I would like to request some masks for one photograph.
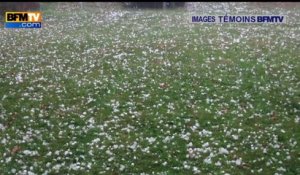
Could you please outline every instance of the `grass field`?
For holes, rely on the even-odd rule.
[[[276,174],[295,175],[300,173],[300,25],[299,20],[300,8],[260,8],[256,6],[235,3],[225,4],[200,3],[189,10],[185,9],[165,10],[133,10],[110,6],[103,8],[86,3],[82,9],[78,6],[59,6],[59,3],[43,4],[43,29],[0,29],[0,174],[171,174],[256,174]],[[221,7],[233,14],[283,14],[288,16],[288,24],[219,24],[205,25],[188,23],[189,12],[200,14],[225,14]]]

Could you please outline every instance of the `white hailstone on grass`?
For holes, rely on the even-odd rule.
[[[0,123],[0,130],[4,130],[5,128],[5,126],[4,125]]]
[[[242,164],[242,160],[243,159],[239,158],[235,160],[235,164],[238,165],[238,166]]]
[[[208,147],[209,145],[209,143],[207,142],[203,144],[202,147]]]
[[[119,146],[120,145],[113,145],[113,149],[117,149]]]
[[[239,136],[237,135],[232,135],[232,136],[234,140],[238,140]]]
[[[142,149],[142,153],[143,152],[149,153],[150,151],[149,152],[150,147],[145,147],[147,148]]]
[[[77,164],[74,163],[70,165],[70,169],[75,170],[79,170],[80,168],[81,167]]]
[[[300,123],[300,117],[298,116],[297,116],[294,121],[296,122],[294,123]]]
[[[89,155],[93,156],[93,150],[89,150],[88,153]]]
[[[137,147],[137,142],[136,141],[131,145],[128,147],[135,151]]]
[[[75,125],[73,124],[71,124],[67,127],[73,130],[75,129]]]
[[[234,38],[233,41],[233,43],[239,43],[240,42],[240,38]]]
[[[29,172],[28,170],[27,175],[36,175],[36,174],[30,171]]]
[[[265,147],[263,150],[263,153],[267,153],[267,149]]]
[[[16,169],[14,168],[10,171],[14,174],[16,173]]]
[[[52,154],[51,150],[50,152],[47,153],[46,156],[51,156]]]
[[[284,171],[285,173],[286,169],[282,167],[277,168],[278,171]]]
[[[143,98],[146,99],[151,96],[149,95],[151,94],[143,94]]]
[[[49,171],[47,169],[45,172],[44,171],[42,175],[48,175],[49,173]]]
[[[188,155],[185,157],[190,158],[194,158],[196,156],[196,152],[191,148],[188,148]]]
[[[190,169],[190,165],[188,165],[185,161],[184,166],[185,169]]]
[[[219,161],[214,164],[217,166],[221,166],[222,165],[220,161]]]
[[[110,162],[114,160],[114,157],[111,157],[107,160]]]
[[[17,83],[22,83],[23,81],[22,74],[20,73],[19,72],[15,78]]]
[[[126,168],[125,167],[124,165],[120,165],[120,166],[119,170],[122,171]]]
[[[6,144],[7,143],[7,139],[5,138],[4,137],[1,141],[2,144]]]
[[[59,155],[59,152],[61,151],[57,150],[55,151],[55,155]]]
[[[94,99],[89,96],[87,100],[87,104],[88,104],[94,101]]]
[[[50,167],[51,165],[51,163],[49,161],[46,165],[46,167]]]
[[[149,143],[151,144],[155,142],[156,140],[156,138],[152,137],[148,137],[146,138]]]
[[[199,132],[200,137],[201,136],[210,137],[212,134],[212,132],[204,129],[203,130]]]
[[[165,143],[166,143],[170,142],[171,138],[172,137],[168,136],[164,138],[162,142]]]
[[[191,127],[192,131],[194,131],[198,129],[199,127],[199,123],[194,123],[196,124]]]
[[[209,98],[207,98],[206,101],[207,104],[211,104],[209,103],[213,102],[213,100]]]
[[[69,150],[65,151],[64,154],[65,156],[70,155],[72,155],[72,152]]]
[[[208,155],[208,157],[204,159],[204,163],[209,164],[213,163],[212,162],[210,157]]]
[[[24,150],[23,153],[24,154],[28,156],[34,156],[38,155],[38,152],[36,151]]]
[[[92,140],[92,144],[94,144],[98,142],[100,142],[100,138],[95,138],[97,139]]]
[[[57,171],[63,166],[60,164],[55,164],[57,165],[53,166],[53,168],[56,172]]]
[[[228,154],[229,152],[227,149],[223,148],[219,148],[219,154]]]
[[[6,99],[8,96],[7,95],[3,95],[2,100],[2,101]]]
[[[95,122],[94,118],[91,118],[87,121],[91,124],[95,124]]]
[[[199,168],[194,166],[193,168],[193,172],[196,174],[199,174],[201,171],[198,169]]]
[[[7,157],[9,158],[6,158],[5,162],[7,163],[11,162],[12,157]]]
[[[110,155],[114,154],[109,150],[105,150],[107,151],[105,153],[109,155]]]
[[[190,133],[185,133],[187,134],[182,134],[180,137],[185,140],[188,141],[190,138]]]
[[[86,166],[88,169],[91,169],[92,163],[89,162]]]

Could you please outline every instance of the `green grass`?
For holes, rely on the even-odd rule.
[[[208,25],[188,24],[188,13],[186,9],[166,10],[145,10],[139,11],[110,7],[104,8],[88,5],[81,9],[75,7],[64,9],[54,3],[43,5],[43,29],[0,29],[0,173],[5,174],[31,173],[42,174],[218,174],[299,174],[300,134],[299,124],[300,110],[300,98],[299,25],[259,25],[255,24],[243,25]],[[21,150],[12,155],[11,149],[16,146],[20,146]],[[219,148],[227,148],[229,154],[219,154]],[[24,82],[17,83],[16,77],[20,73]],[[37,151],[39,155],[27,154],[25,150]],[[299,16],[299,10],[295,9],[289,13]],[[246,13],[256,14],[254,10],[245,8]],[[238,158],[242,159],[241,166],[235,163]],[[210,156],[212,163],[206,163],[205,159]],[[193,149],[192,157],[189,157],[189,148]],[[77,162],[80,168],[72,168]],[[110,13],[117,13],[115,17]],[[240,41],[234,42],[237,37]]]

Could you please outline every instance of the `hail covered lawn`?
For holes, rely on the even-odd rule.
[[[299,8],[291,9],[274,9],[260,10],[256,7],[242,5],[237,8],[223,4],[200,3],[198,7],[192,6],[187,9],[165,10],[146,10],[140,11],[117,8],[106,8],[87,6],[83,8],[62,8],[52,3],[43,13],[44,22],[42,29],[0,29],[0,174],[170,174],[300,174],[300,150],[299,146],[300,138],[300,44]],[[259,24],[241,24],[211,25],[189,24],[187,18],[190,11],[199,14],[223,14],[224,10],[236,14],[281,14],[288,15],[289,24],[283,25]]]

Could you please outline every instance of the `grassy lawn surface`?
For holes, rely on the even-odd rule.
[[[41,29],[0,29],[0,174],[163,174],[254,174],[280,174],[293,175],[300,174],[300,32],[300,8],[262,8],[246,3],[198,3],[185,9],[163,10],[141,10],[125,9],[120,6],[84,4],[83,8],[77,5],[65,3],[43,3],[43,25]],[[288,24],[190,24],[188,18],[190,12],[198,14],[223,15],[228,11],[231,15],[240,14],[282,14],[288,16]]]

